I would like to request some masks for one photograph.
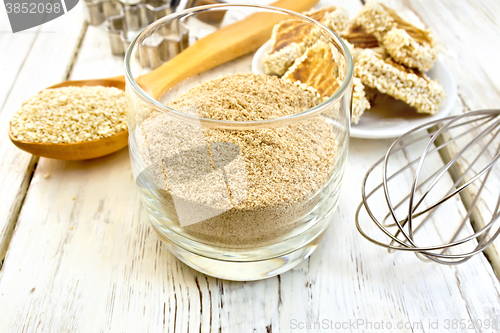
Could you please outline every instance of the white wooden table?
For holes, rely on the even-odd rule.
[[[457,266],[445,266],[422,262],[410,253],[391,254],[361,238],[354,224],[355,209],[360,201],[361,180],[368,167],[385,153],[392,140],[352,140],[340,205],[326,236],[316,251],[308,260],[289,272],[267,280],[248,283],[222,281],[196,272],[177,260],[168,252],[151,227],[136,190],[126,149],[104,158],[80,162],[66,162],[34,157],[17,149],[7,138],[8,119],[24,100],[45,87],[64,80],[115,76],[123,73],[123,58],[110,55],[109,42],[102,28],[86,25],[80,5],[59,19],[15,35],[11,33],[4,7],[0,5],[0,185],[0,329],[1,333],[22,332],[263,332],[318,331],[318,321],[323,331],[438,332],[499,332],[497,328],[473,326],[474,322],[500,321],[499,246],[491,247],[487,257],[481,253],[465,264]],[[388,4],[430,27],[444,47],[442,56],[457,78],[459,95],[454,112],[500,107],[500,2],[493,0],[392,0]],[[362,4],[357,0],[325,0],[320,3],[345,6],[353,17]]]

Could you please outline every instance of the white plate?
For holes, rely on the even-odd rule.
[[[415,127],[431,121],[439,119],[448,115],[453,108],[457,95],[457,86],[453,74],[439,56],[434,66],[427,74],[431,79],[437,79],[443,87],[446,96],[440,106],[439,110],[433,115],[418,114],[413,108],[402,102],[388,97],[363,114],[358,124],[352,124],[351,129],[351,137],[377,139],[398,137]],[[270,41],[268,41],[256,52],[252,61],[252,72],[259,74],[265,74],[263,67],[262,58],[264,54],[270,47]]]

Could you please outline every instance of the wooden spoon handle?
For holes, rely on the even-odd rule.
[[[172,59],[156,69],[138,78],[139,84],[155,98],[159,98],[173,86],[187,78],[210,69],[253,51],[257,49],[270,38],[273,26],[287,16],[269,12],[259,12],[233,24],[226,26],[199,40]],[[273,6],[300,12],[307,10],[316,4],[319,0],[280,0],[272,4]]]

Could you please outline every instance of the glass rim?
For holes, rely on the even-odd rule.
[[[198,124],[207,127],[213,128],[236,129],[259,129],[273,127],[278,127],[293,123],[323,112],[336,103],[344,96],[352,80],[353,74],[353,60],[349,49],[343,40],[332,30],[323,24],[311,18],[299,13],[289,10],[277,7],[254,4],[216,4],[196,7],[173,13],[155,21],[142,30],[132,41],[127,49],[124,60],[125,70],[125,81],[132,89],[137,96],[148,105],[176,119]],[[347,64],[346,77],[335,93],[330,97],[321,103],[313,107],[294,114],[276,118],[260,120],[248,121],[221,120],[209,118],[205,118],[185,113],[167,106],[151,96],[142,89],[133,76],[130,65],[133,51],[141,41],[148,37],[150,32],[161,25],[186,16],[215,9],[229,9],[239,7],[245,7],[259,9],[270,12],[276,12],[297,17],[318,27],[324,32],[334,39],[340,47]]]

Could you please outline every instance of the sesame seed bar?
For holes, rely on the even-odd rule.
[[[303,55],[307,49],[316,43],[319,39],[321,35],[319,29],[315,29],[311,24],[295,19],[289,19],[281,22],[274,26],[271,39],[271,50],[265,54],[263,58],[264,70],[267,75],[283,75],[296,59]],[[319,21],[335,31],[341,31],[344,29],[348,19],[348,15],[345,9],[332,6],[319,9],[314,9],[303,14]]]
[[[353,85],[352,108],[352,117],[351,121],[356,124],[358,123],[360,118],[366,110],[367,110],[371,107],[370,103],[367,98],[365,92],[365,87],[361,81],[358,77],[353,77]]]
[[[302,57],[298,58],[285,74],[282,78],[299,84],[299,86],[318,96],[320,102],[332,96],[343,81],[345,61],[333,46],[321,41],[319,41],[312,47],[307,50]],[[365,95],[365,89],[359,78],[355,77],[353,83],[353,93],[352,122],[357,123],[363,112],[370,108],[370,104]]]
[[[344,31],[340,33],[341,38],[345,41],[349,48],[355,62],[360,52],[364,49],[368,48],[381,55],[386,58],[387,53],[384,47],[373,34],[367,32],[363,26],[357,24],[351,20],[347,25]]]
[[[375,1],[369,1],[362,9],[358,15],[353,21],[357,25],[362,26],[368,33],[373,34],[386,49],[388,54],[396,61],[408,67],[415,68],[423,72],[425,72],[431,69],[436,60],[436,51],[435,47],[436,43],[429,30],[420,29],[402,19],[394,10],[387,7],[383,4]]]
[[[321,41],[319,41],[310,48],[299,58],[293,64],[283,76],[282,78],[293,82],[298,81],[315,89],[323,99],[331,97],[338,89],[343,80],[341,78],[344,72],[340,70],[341,58],[337,51],[333,46]]]
[[[361,82],[367,86],[372,88],[376,88],[379,92],[386,94],[403,101],[416,109],[420,113],[434,114],[438,109],[439,105],[445,96],[442,86],[436,81],[432,80],[427,76],[417,70],[409,68],[397,63],[391,58],[384,58],[376,53],[369,49],[365,49],[360,54],[356,63],[355,69],[355,75],[360,78]]]

